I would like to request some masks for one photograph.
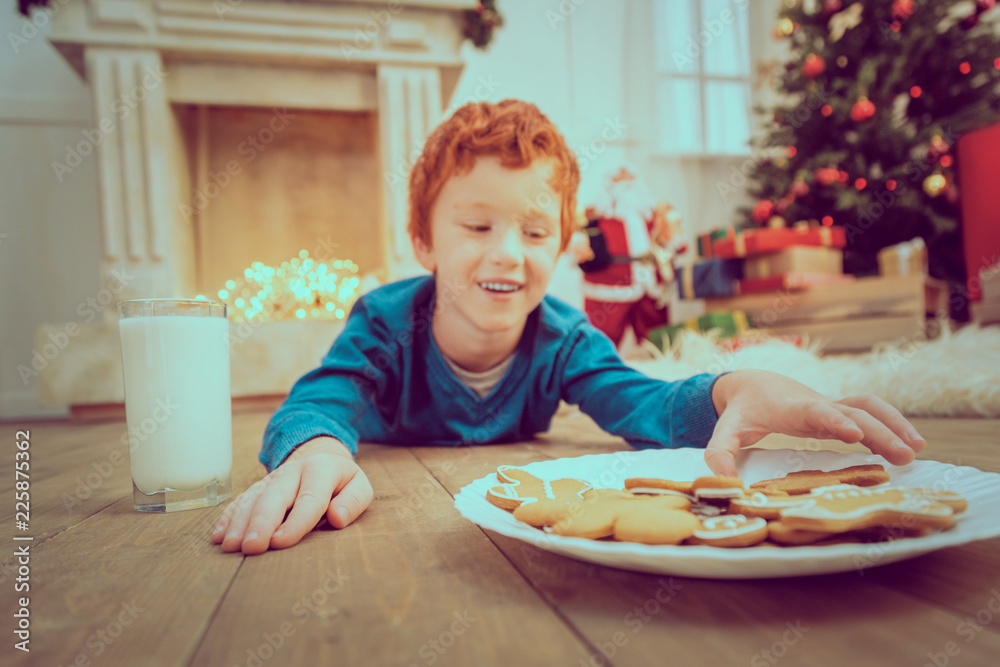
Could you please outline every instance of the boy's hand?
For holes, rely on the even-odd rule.
[[[752,445],[770,433],[780,433],[800,437],[841,440],[848,443],[859,442],[894,465],[908,464],[927,443],[900,412],[880,398],[870,395],[845,398],[839,401],[834,401],[783,375],[764,370],[741,370],[723,376],[717,380],[712,393],[713,402],[720,417],[705,454],[706,462],[715,475],[736,476],[735,456],[741,447]]]
[[[213,531],[212,540],[226,552],[242,550],[247,555],[259,554],[269,549],[287,548],[296,544],[317,525],[324,514],[335,529],[343,528],[355,520],[371,503],[373,496],[371,484],[343,444],[333,438],[319,437],[302,444],[276,469],[248,489],[230,504]],[[292,511],[282,523],[286,510],[291,507]]]

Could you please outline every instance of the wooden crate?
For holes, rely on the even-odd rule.
[[[867,351],[876,343],[918,339],[925,335],[928,312],[934,318],[947,317],[947,291],[945,283],[920,276],[882,276],[858,279],[852,282],[828,284],[798,291],[785,291],[706,300],[707,310],[743,310],[748,316],[753,327],[769,330],[777,334],[801,335],[823,342],[824,352],[852,352]]]

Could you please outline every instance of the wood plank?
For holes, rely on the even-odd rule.
[[[126,417],[124,403],[105,403],[101,404],[78,404],[70,405],[69,419],[73,422],[90,422],[111,420],[124,422]],[[283,395],[241,396],[232,396],[231,401],[233,414],[268,412],[272,413],[287,399],[287,394]]]
[[[856,281],[832,284],[801,291],[776,292],[706,300],[707,310],[743,310],[757,326],[766,328],[804,320],[826,320],[889,314],[923,316],[925,305],[925,291],[923,278],[918,276],[860,278]]]
[[[31,655],[15,658],[16,664],[56,665],[81,664],[149,665],[153,655],[158,665],[186,665],[204,633],[219,602],[239,568],[242,558],[227,555],[211,544],[205,526],[206,518],[213,520],[222,512],[222,507],[165,514],[141,514],[134,511],[130,496],[31,549]],[[10,619],[15,605],[14,596],[4,596],[3,615]]]
[[[918,315],[898,315],[865,317],[826,321],[798,321],[766,328],[776,335],[795,335],[806,336],[812,341],[819,341],[823,344],[822,350],[824,354],[848,352],[869,351],[875,344],[895,342],[900,340],[911,341],[917,338],[925,340],[925,321],[922,313]]]
[[[363,665],[414,664],[459,665],[493,664],[500,656],[505,664],[575,664],[591,650],[571,633],[476,527],[458,515],[447,492],[406,448],[363,445],[358,460],[376,489],[377,497],[360,519],[345,530],[317,529],[293,549],[247,558],[195,657],[194,664],[217,665],[246,664],[252,652],[267,653],[265,633],[285,633],[288,639],[278,651],[280,664],[352,664]],[[304,606],[303,598],[317,600],[312,611]]]

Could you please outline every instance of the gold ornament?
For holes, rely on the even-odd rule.
[[[773,228],[782,228],[786,226],[786,222],[785,219],[779,216],[772,216],[768,221],[768,227]]]
[[[947,186],[947,179],[941,174],[933,174],[926,178],[923,183],[923,189],[930,197],[936,197],[943,193]]]
[[[779,20],[776,31],[779,35],[787,37],[791,35],[794,31],[794,24],[789,18],[783,18]]]
[[[848,62],[848,58],[846,56],[842,55],[836,59],[836,61],[837,65],[842,68],[847,66]]]

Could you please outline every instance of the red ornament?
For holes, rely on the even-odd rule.
[[[797,149],[793,146],[789,146],[786,150],[787,155],[790,159],[791,158],[795,157],[797,153]]]
[[[941,166],[947,168],[951,166],[953,162],[951,156],[947,155],[943,155],[940,159]]]
[[[893,191],[895,190],[897,186],[897,182],[895,180],[891,179],[886,182],[886,187],[889,191]]]
[[[803,197],[809,193],[809,186],[803,181],[797,181],[792,184],[790,191],[794,198],[799,198]]]
[[[870,118],[874,115],[876,109],[874,104],[865,97],[861,97],[851,108],[850,115],[851,119],[857,122],[862,122]]]
[[[961,73],[966,75],[970,73],[971,69],[971,66],[969,62],[966,61],[961,63],[959,68]]]
[[[774,203],[768,200],[760,200],[753,206],[752,215],[753,220],[759,224],[764,224],[771,217],[774,210]]]
[[[910,93],[911,97],[915,98],[919,98],[922,94],[922,90],[920,86],[911,86]]]
[[[822,218],[822,224],[827,227],[828,227],[832,226],[834,221],[832,217],[828,215]]]
[[[913,0],[894,0],[891,11],[894,19],[901,21],[908,19],[914,13],[914,4]]]
[[[827,104],[828,105],[824,105],[821,109],[821,114],[826,117],[830,116],[831,115],[833,110],[831,105]]]
[[[826,167],[828,168],[817,168],[814,173],[815,180],[822,185],[828,186],[841,181],[841,173],[838,169]]]
[[[866,187],[867,183],[866,179],[862,178],[858,178],[855,182],[855,186],[857,190],[862,190]]]
[[[817,54],[812,53],[807,55],[803,63],[802,72],[805,77],[810,79],[814,79],[822,74],[825,70],[825,60]]]
[[[987,11],[993,8],[996,4],[996,0],[977,0],[976,6],[977,8],[977,12],[980,13]]]
[[[841,0],[825,0],[823,4],[823,9],[824,13],[828,14],[832,14],[840,11],[843,6]]]

